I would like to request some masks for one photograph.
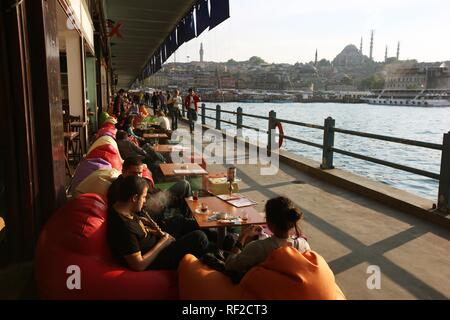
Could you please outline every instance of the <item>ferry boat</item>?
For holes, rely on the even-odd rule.
[[[368,104],[402,106],[425,107],[450,107],[450,99],[449,90],[441,89],[432,89],[410,90],[397,90],[383,89],[378,92],[374,91],[369,95],[360,99]]]

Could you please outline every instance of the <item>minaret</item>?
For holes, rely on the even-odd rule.
[[[370,60],[374,61],[373,60],[373,52],[374,36],[374,30],[372,30],[371,33],[370,49]]]
[[[318,50],[316,49],[315,57],[315,61],[314,65],[317,66],[318,60]]]
[[[363,54],[363,37],[361,37],[360,48],[360,54]]]
[[[396,56],[397,60],[398,61],[399,61],[400,47],[400,41],[398,42],[397,53],[397,58]]]
[[[385,63],[387,63],[388,57],[388,46],[386,46],[385,55]]]
[[[200,56],[200,60],[201,64],[203,62],[204,52],[203,48],[203,44],[201,42],[200,48],[200,52],[199,50]]]

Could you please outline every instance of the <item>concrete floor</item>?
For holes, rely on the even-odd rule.
[[[312,249],[324,257],[334,272],[338,284],[349,299],[449,299],[450,293],[450,232],[429,222],[387,207],[381,204],[313,178],[286,165],[281,164],[279,172],[274,176],[261,176],[259,165],[237,165],[241,192],[259,203],[258,208],[262,213],[266,200],[280,195],[289,196],[304,212],[303,230],[307,235]],[[381,288],[370,290],[367,286],[367,281],[371,274],[367,273],[370,265],[379,266],[381,273]],[[217,165],[208,165],[208,172],[224,171],[224,166]]]
[[[240,192],[259,203],[257,207],[262,213],[266,201],[281,194],[290,198],[304,211],[303,230],[307,236],[312,249],[324,257],[335,274],[336,280],[348,299],[449,299],[450,293],[450,231],[409,214],[395,210],[384,205],[316,179],[282,163],[278,173],[273,176],[262,176],[258,165],[237,165],[240,181]],[[32,276],[32,263],[0,270],[0,299],[35,298]],[[367,280],[372,275],[368,273],[368,266],[379,266],[381,273],[381,289],[368,289]],[[224,170],[224,165],[207,165],[208,172],[219,172]]]
[[[281,162],[277,175],[265,176],[261,174],[261,165],[236,165],[241,182],[239,191],[258,203],[257,209],[263,214],[265,202],[269,199],[281,195],[289,197],[301,208],[305,217],[301,224],[303,231],[307,236],[312,249],[324,257],[333,271],[337,282],[348,299],[372,300],[383,299],[391,300],[408,299],[450,299],[450,231],[429,221],[421,219],[409,213],[400,211],[318,179],[304,173]],[[381,284],[379,289],[368,289],[368,281],[372,274],[371,266],[378,266],[381,273]],[[393,188],[361,177],[369,185],[378,190],[383,190],[387,193],[398,193],[404,197],[405,192]],[[208,172],[226,171],[227,165],[214,165],[207,165]],[[244,157],[249,164],[248,154]],[[417,197],[411,196],[417,202]]]

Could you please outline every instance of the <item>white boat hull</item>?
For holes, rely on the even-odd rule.
[[[376,98],[364,98],[362,100],[370,104],[377,105],[405,106],[422,107],[450,107],[450,101],[443,99],[422,99],[418,100],[398,99],[380,98],[382,99]]]

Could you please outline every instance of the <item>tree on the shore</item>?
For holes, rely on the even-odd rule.
[[[359,83],[358,89],[362,90],[375,89],[383,89],[385,85],[385,79],[379,74],[375,74],[363,80]]]
[[[255,64],[262,64],[267,63],[261,58],[256,56],[252,56],[249,60],[250,63]]]

